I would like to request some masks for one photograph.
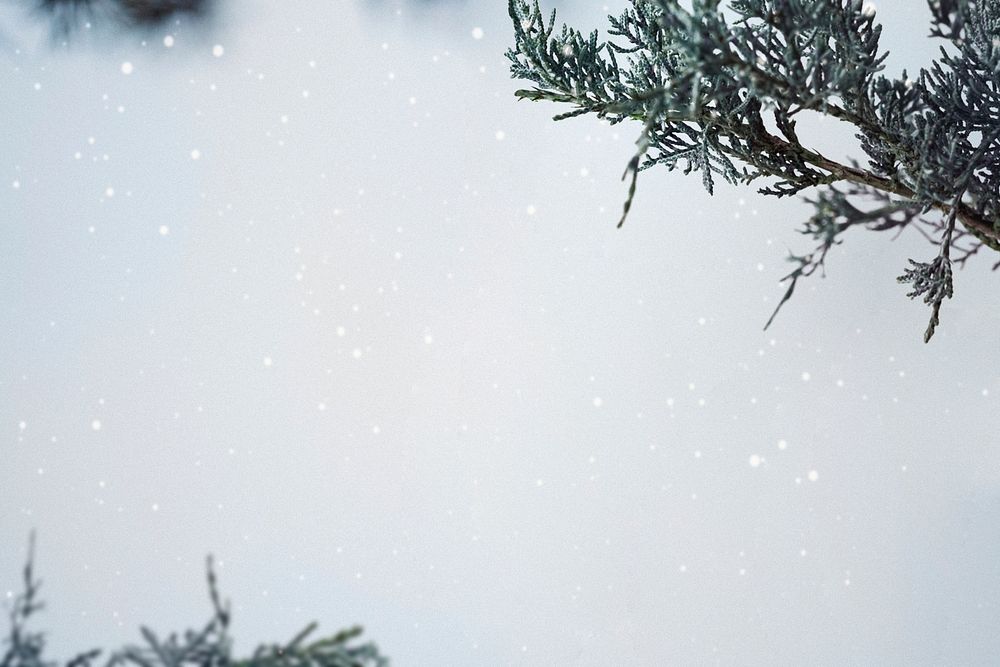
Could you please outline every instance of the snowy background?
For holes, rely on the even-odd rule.
[[[327,632],[358,621],[397,665],[991,664],[1000,652],[1000,311],[988,256],[960,273],[932,344],[920,342],[930,312],[894,281],[910,256],[926,260],[934,251],[916,236],[853,235],[828,260],[829,277],[803,283],[769,332],[760,330],[781,294],[787,251],[811,248],[794,230],[809,207],[726,187],[711,199],[695,177],[646,171],[627,226],[614,229],[626,188],[619,180],[639,127],[584,118],[553,124],[554,106],[515,101],[503,53],[512,40],[504,2],[289,2],[231,2],[209,26],[173,25],[146,35],[76,35],[68,46],[54,45],[20,10],[5,6],[0,61],[0,327],[0,597],[17,590],[30,529],[38,530],[38,567],[48,608],[38,620],[54,657],[138,639],[139,623],[164,631],[198,625],[210,615],[203,558],[215,554],[239,650],[290,637],[314,618]],[[881,1],[890,72],[918,68],[933,53],[922,3]],[[611,7],[588,1],[562,7],[561,19],[602,30]],[[833,157],[855,151],[844,129],[818,121],[810,132]]]

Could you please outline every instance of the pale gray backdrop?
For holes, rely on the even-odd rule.
[[[995,665],[1000,621],[1000,310],[989,256],[960,273],[933,344],[920,342],[929,312],[894,281],[909,257],[930,258],[934,251],[918,238],[854,234],[829,258],[829,277],[806,282],[770,331],[760,330],[778,299],[787,251],[810,249],[794,230],[810,208],[725,186],[711,199],[695,179],[662,171],[644,173],[632,218],[615,230],[637,127],[580,119],[551,124],[556,107],[514,101],[503,53],[511,41],[505,2],[234,2],[209,26],[172,25],[145,35],[76,36],[70,45],[53,47],[8,7],[0,63],[0,324],[0,595],[17,589],[29,531],[35,528],[47,610],[38,620],[54,656],[135,640],[140,622],[166,632],[208,619],[203,557],[215,554],[241,652],[261,641],[286,639],[314,618],[328,631],[359,621],[397,665]],[[914,70],[933,52],[922,2],[880,2],[891,71]],[[851,135],[829,121],[808,123],[811,142],[838,157],[855,151]],[[622,3],[579,2],[562,10],[575,25],[601,28]]]

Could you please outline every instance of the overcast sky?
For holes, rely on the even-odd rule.
[[[930,311],[894,281],[910,257],[925,260],[935,252],[917,236],[850,235],[765,332],[761,328],[781,295],[787,252],[811,249],[795,230],[810,208],[726,186],[709,198],[696,178],[655,170],[643,173],[631,218],[615,229],[626,187],[619,181],[639,127],[581,118],[554,124],[558,107],[515,101],[503,53],[512,40],[504,2],[289,2],[228,5],[210,26],[171,25],[146,35],[76,36],[68,47],[52,46],[8,8],[0,64],[0,323],[0,595],[17,590],[29,531],[35,528],[47,609],[38,620],[54,657],[138,639],[139,623],[163,632],[198,625],[210,615],[203,557],[215,554],[223,591],[234,602],[237,648],[288,638],[315,618],[327,632],[358,621],[397,665],[993,664],[1000,649],[1000,479],[997,279],[988,256],[961,272],[932,344],[920,342]],[[933,52],[921,3],[880,1],[890,72],[918,67]],[[828,122],[807,122],[814,143],[840,158],[853,150],[850,134]],[[583,28],[606,26],[602,2],[580,2],[562,16]]]

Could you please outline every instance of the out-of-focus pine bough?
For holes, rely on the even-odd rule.
[[[103,23],[122,24],[135,27],[156,27],[177,16],[187,15],[199,18],[209,14],[214,4],[213,0],[36,0],[32,3],[38,13],[51,20],[55,34],[65,35],[82,25]]]
[[[516,41],[508,53],[513,77],[534,82],[535,88],[517,91],[518,98],[566,103],[576,107],[555,120],[591,113],[614,124],[631,118],[645,122],[637,149],[624,174],[632,179],[619,227],[632,207],[638,171],[657,165],[700,172],[704,186],[711,194],[717,179],[742,185],[770,177],[760,193],[780,197],[813,190],[807,200],[815,210],[801,231],[818,243],[811,253],[789,257],[798,266],[784,278],[788,287],[765,328],[792,295],[798,279],[823,270],[827,253],[852,226],[877,231],[916,229],[937,247],[930,262],[912,261],[898,281],[912,286],[908,297],[921,297],[933,310],[924,338],[928,342],[938,325],[941,303],[953,293],[952,263],[962,265],[984,247],[1000,252],[1000,3],[996,0],[928,0],[932,18],[931,36],[945,41],[940,57],[915,77],[889,78],[881,74],[886,54],[878,52],[881,27],[875,21],[875,5],[859,0],[734,0],[724,9],[718,0],[693,0],[687,10],[675,0],[636,0],[620,17],[609,17],[613,41],[599,42],[597,31],[588,36],[565,26],[555,33],[555,11],[547,20],[536,3],[508,0]],[[837,162],[808,147],[796,133],[796,115],[807,109],[853,125],[867,158],[866,164]]]
[[[316,623],[312,623],[285,644],[260,645],[249,658],[235,659],[232,655],[232,640],[228,633],[231,617],[229,601],[221,602],[210,556],[207,565],[209,593],[214,610],[213,618],[200,630],[187,630],[180,639],[176,633],[161,639],[147,627],[140,628],[146,645],[127,646],[110,654],[103,662],[104,667],[128,666],[145,667],[387,667],[390,663],[371,642],[353,645],[353,641],[363,633],[361,626],[345,629],[330,637],[308,642],[307,637],[316,629]],[[23,572],[24,590],[13,599],[10,611],[10,632],[0,648],[0,667],[58,667],[59,662],[43,659],[44,633],[27,630],[27,622],[44,607],[38,596],[41,583],[33,574],[34,538],[32,534],[27,562]],[[93,667],[98,665],[102,650],[96,649],[84,652],[65,662],[65,667]]]

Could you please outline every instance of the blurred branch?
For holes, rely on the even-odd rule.
[[[87,24],[111,23],[133,27],[156,27],[177,16],[186,15],[201,19],[210,14],[215,4],[214,0],[35,0],[33,4],[36,12],[48,18],[51,22],[55,33],[65,35]]]

